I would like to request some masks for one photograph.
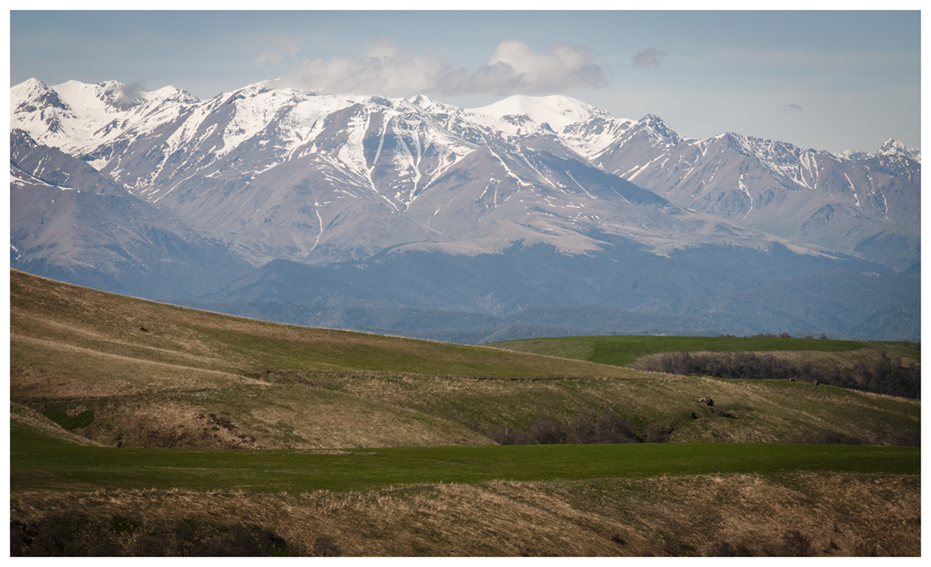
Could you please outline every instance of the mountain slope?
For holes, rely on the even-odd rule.
[[[521,309],[599,306],[624,313],[644,313],[656,321],[692,321],[678,332],[720,327],[763,332],[814,330],[843,335],[888,337],[882,325],[913,338],[920,298],[907,277],[888,284],[897,291],[887,296],[849,289],[842,301],[857,317],[833,318],[815,307],[830,292],[831,277],[807,280],[818,287],[797,310],[812,317],[790,315],[792,306],[771,304],[771,314],[754,314],[752,308],[727,316],[740,294],[761,293],[791,300],[787,281],[813,275],[811,259],[825,272],[841,269],[890,275],[920,270],[920,154],[890,140],[877,154],[847,154],[847,157],[727,133],[707,140],[684,139],[656,116],[624,120],[567,96],[512,97],[480,109],[453,108],[420,95],[409,99],[319,95],[262,81],[202,102],[175,88],[141,92],[113,82],[48,86],[33,79],[11,88],[14,151],[12,166],[21,187],[29,175],[44,189],[15,189],[13,254],[17,266],[39,272],[55,249],[56,264],[103,271],[80,282],[99,282],[111,277],[117,263],[135,287],[109,287],[160,299],[255,305],[255,296],[298,305],[298,312],[328,297],[329,308],[458,310],[500,318]],[[237,292],[242,282],[218,293],[251,266],[269,266],[253,283],[278,270],[277,260],[308,265],[308,280],[286,285],[289,294],[275,294],[270,287],[249,298]],[[189,267],[197,282],[184,282],[183,270],[169,273],[155,292],[149,282],[159,262]],[[355,288],[356,276],[335,271],[355,262],[355,270],[375,266],[381,280]],[[515,250],[526,250],[539,267],[514,270]],[[77,191],[56,201],[52,187],[71,182]],[[107,196],[132,205],[83,205]],[[589,321],[575,321],[568,328],[591,329]],[[94,209],[101,218],[66,211]],[[94,227],[118,226],[119,231],[96,233]],[[910,313],[899,325],[890,313]],[[760,328],[764,321],[792,328]]]
[[[232,252],[227,245],[207,239],[172,218],[170,214],[130,195],[88,165],[57,150],[38,145],[22,131],[15,131],[11,137],[11,228],[10,239],[12,267],[45,276],[111,291],[164,299],[195,295],[216,290],[249,271],[251,266]]]
[[[50,88],[33,79],[11,89],[13,126],[23,128],[40,143],[59,148],[87,162],[144,200],[170,208],[180,219],[208,235],[237,243],[256,264],[276,258],[315,263],[364,258],[392,245],[415,243],[460,252],[497,252],[516,240],[551,243],[564,252],[579,253],[600,247],[583,236],[591,229],[627,236],[661,250],[717,241],[702,230],[711,221],[686,209],[707,213],[734,234],[743,232],[736,225],[759,229],[800,245],[813,244],[893,264],[898,270],[913,263],[918,221],[911,204],[917,197],[914,164],[904,166],[907,174],[902,182],[857,162],[732,135],[701,141],[685,140],[652,115],[637,122],[618,118],[569,97],[512,97],[478,110],[459,109],[420,96],[410,99],[321,96],[260,82],[201,102],[172,87],[127,98],[127,87],[111,82],[93,86],[70,82]],[[844,171],[830,173],[831,183],[811,179],[826,164]],[[680,206],[650,197],[624,180],[636,182]],[[745,241],[774,239],[758,232],[743,233]],[[813,184],[820,190],[799,198],[797,189]],[[857,246],[869,238],[882,240],[883,246]]]
[[[592,159],[599,165],[629,181],[633,181],[684,207],[712,214],[736,224],[757,229],[799,243],[821,246],[846,254],[851,254],[901,270],[918,261],[920,248],[920,162],[903,155],[880,155],[867,160],[851,161],[828,153],[801,149],[788,144],[733,134],[725,134],[706,140],[686,140],[674,132],[657,117],[649,116],[630,129],[624,136]],[[877,238],[885,246],[870,246]]]

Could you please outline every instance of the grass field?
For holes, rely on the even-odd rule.
[[[378,490],[392,486],[445,483],[475,484],[498,479],[518,481],[558,481],[600,478],[631,478],[674,475],[754,473],[763,475],[798,471],[915,474],[920,473],[920,450],[916,448],[843,445],[730,444],[637,444],[379,448],[341,451],[284,451],[145,449],[122,449],[78,446],[24,429],[13,428],[11,452],[11,489],[15,491],[46,490],[111,490],[178,489],[198,491],[292,492],[296,493],[326,490],[341,492]]]
[[[616,366],[642,367],[636,362],[651,355],[681,351],[700,352],[756,352],[779,353],[836,353],[841,356],[830,360],[845,360],[852,364],[851,355],[859,351],[866,351],[864,360],[870,360],[884,349],[890,357],[901,357],[906,360],[920,361],[920,351],[900,343],[794,338],[742,337],[689,337],[667,336],[588,336],[559,338],[531,339],[493,343],[486,346],[519,352],[533,353]]]
[[[920,361],[920,352],[901,346],[798,339],[737,339],[588,337],[533,343],[543,354],[272,324],[122,297],[11,272],[10,407],[11,554],[18,555],[215,555],[223,553],[321,555],[687,555],[916,555],[920,553],[920,448],[892,446],[920,430],[921,401],[783,380],[730,380],[652,373],[616,364],[671,350],[775,350],[810,358],[818,347],[823,364],[870,359],[882,348]],[[499,428],[525,429],[543,413],[567,427],[586,411],[613,412],[642,432],[655,423],[669,428],[672,443],[498,446],[492,439]],[[784,443],[792,438],[826,431],[867,438],[875,445],[813,445]],[[698,403],[699,397],[714,397],[714,408]]]

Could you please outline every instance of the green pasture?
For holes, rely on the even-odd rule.
[[[240,491],[248,493],[302,493],[323,490],[338,492],[363,491],[408,485],[443,483],[477,484],[497,479],[519,481],[550,481],[624,477],[639,478],[672,475],[751,473],[764,475],[798,471],[822,471],[902,474],[920,473],[920,448],[838,445],[697,443],[655,444],[492,446],[384,448],[326,452],[303,450],[238,450],[134,449],[76,446],[13,423],[11,432],[11,491],[50,490],[70,491],[172,489],[196,491]]]
[[[903,347],[901,343],[880,343],[861,341],[766,337],[691,337],[669,336],[585,336],[577,337],[531,339],[493,343],[484,346],[530,353],[540,354],[617,366],[627,366],[647,355],[682,351],[699,352],[774,352],[788,351],[831,352],[845,352],[886,345],[890,348],[895,347],[897,355],[920,360],[920,351]]]

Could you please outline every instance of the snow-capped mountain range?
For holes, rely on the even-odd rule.
[[[837,155],[731,133],[703,140],[684,138],[655,115],[626,120],[567,96],[514,96],[482,108],[461,109],[419,95],[409,98],[321,95],[261,82],[202,101],[172,86],[145,92],[111,81],[93,85],[71,81],[52,87],[33,78],[11,88],[11,256],[20,267],[38,262],[61,270],[90,269],[97,263],[154,272],[151,264],[196,267],[206,255],[226,255],[229,278],[278,259],[311,265],[366,260],[384,252],[428,251],[465,256],[503,252],[515,244],[552,246],[561,254],[593,254],[622,238],[660,256],[697,246],[734,246],[766,251],[777,245],[808,255],[850,255],[901,271],[920,260],[920,154],[891,139],[874,154],[847,152]],[[98,230],[101,225],[133,226],[132,237]],[[146,209],[131,223],[119,215]],[[175,242],[187,242],[192,255],[184,256]],[[123,205],[99,208],[100,199]],[[96,225],[79,227],[91,217]]]
[[[391,245],[419,243],[452,250],[495,251],[516,240],[551,242],[567,253],[597,248],[597,241],[582,235],[594,230],[623,234],[661,250],[727,233],[768,241],[756,229],[798,245],[821,247],[855,255],[865,239],[895,241],[899,246],[860,256],[903,268],[917,245],[921,154],[891,140],[875,155],[839,156],[729,133],[705,140],[685,139],[652,114],[638,121],[620,118],[566,96],[533,97],[515,96],[476,110],[451,107],[419,95],[410,99],[319,95],[262,82],[203,101],[172,87],[137,93],[114,81],[93,85],[71,81],[51,87],[32,79],[11,88],[11,125],[39,143],[80,159],[141,200],[170,209],[178,219],[212,236],[238,244],[257,265],[275,257],[310,262],[366,257]],[[887,171],[894,160],[903,163],[899,176]]]

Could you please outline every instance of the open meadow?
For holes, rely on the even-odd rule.
[[[689,347],[665,337],[592,337],[480,347],[267,323],[118,296],[11,271],[10,408],[11,446],[11,554],[18,555],[353,555],[357,556],[684,555],[919,555],[920,539],[920,400],[799,381],[730,379],[646,371],[653,357],[679,352],[781,351],[819,366],[871,364],[884,355],[920,365],[920,351],[907,346],[812,339],[690,339]]]

